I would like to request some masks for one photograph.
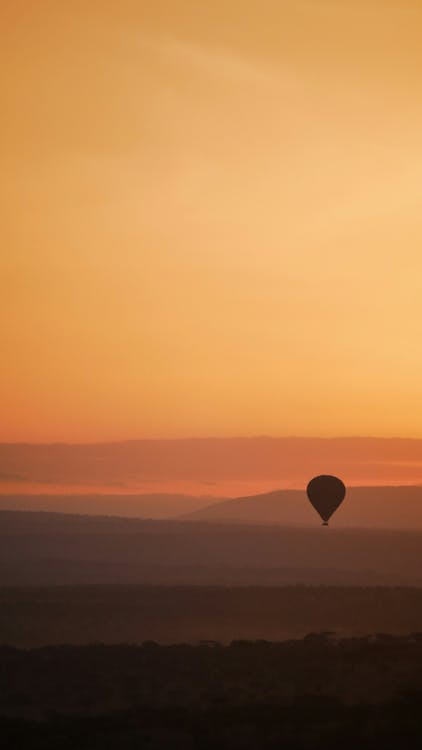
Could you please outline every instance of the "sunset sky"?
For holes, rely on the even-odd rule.
[[[264,435],[422,437],[422,96],[422,2],[416,0],[214,0],[16,0],[0,3],[2,85],[0,91],[2,246],[0,277],[0,316],[3,322],[0,379],[1,414],[0,442],[101,441],[137,438]]]

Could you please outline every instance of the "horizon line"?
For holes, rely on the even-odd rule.
[[[328,436],[314,435],[298,435],[291,434],[287,435],[248,435],[218,436],[214,435],[206,436],[164,437],[147,437],[81,441],[62,440],[38,441],[19,440],[15,441],[0,441],[0,448],[15,446],[47,447],[60,446],[72,447],[126,444],[148,442],[176,442],[235,441],[264,440],[299,440],[337,441],[354,440],[395,441],[422,442],[422,436],[401,436],[393,435],[389,436],[367,435],[332,435]]]

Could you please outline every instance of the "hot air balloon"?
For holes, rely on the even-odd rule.
[[[312,505],[322,518],[324,526],[328,526],[328,521],[332,515],[342,502],[346,493],[346,489],[344,484],[339,478],[329,475],[321,475],[313,478],[309,483],[307,487],[307,495]]]

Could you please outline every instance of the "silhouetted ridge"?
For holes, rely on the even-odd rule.
[[[358,527],[394,529],[422,529],[422,486],[404,486],[398,487],[385,486],[381,487],[348,487],[346,498],[331,521],[332,527]],[[268,493],[231,499],[213,504],[185,516],[185,518],[193,520],[233,521],[259,523],[271,523],[314,526],[318,524],[319,517],[309,503],[305,490],[278,490]]]

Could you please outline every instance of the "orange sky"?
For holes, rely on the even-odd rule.
[[[3,322],[0,441],[87,441],[142,437],[206,435],[339,435],[422,436],[422,251],[421,185],[422,181],[422,3],[417,0],[219,0],[203,3],[192,0],[15,0],[1,4],[1,159],[2,251],[0,275],[0,317]]]

